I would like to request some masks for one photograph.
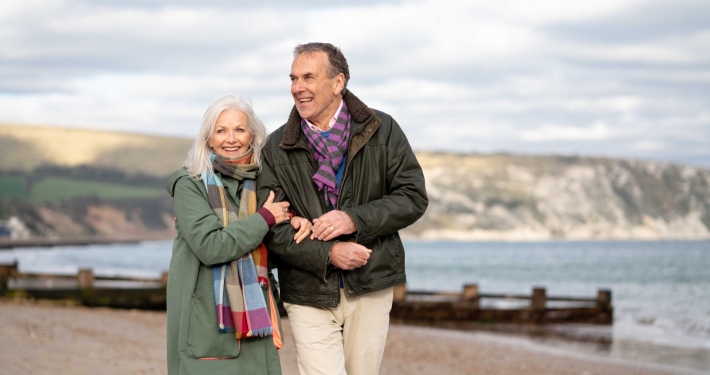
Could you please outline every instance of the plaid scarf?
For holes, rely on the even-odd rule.
[[[301,128],[306,137],[309,149],[312,151],[314,159],[317,163],[318,169],[312,177],[317,186],[319,191],[323,192],[326,203],[329,203],[332,207],[336,207],[337,198],[339,193],[335,175],[341,164],[347,151],[350,129],[351,117],[349,112],[345,103],[343,102],[342,108],[337,117],[334,125],[331,129],[327,140],[310,128],[304,119],[301,119]]]
[[[281,334],[278,330],[277,314],[273,296],[269,289],[268,268],[268,252],[263,243],[251,252],[231,262],[212,267],[219,333],[234,332],[237,339],[253,337],[260,337],[273,334],[274,343],[278,349],[282,346]],[[258,167],[254,161],[252,153],[248,153],[233,162],[211,154],[211,158],[216,174],[206,171],[203,175],[203,181],[208,193],[208,202],[224,227],[251,214],[256,213],[255,179]],[[227,196],[220,175],[240,180],[243,184],[238,215],[234,210]],[[267,289],[269,298],[268,310],[262,289]]]

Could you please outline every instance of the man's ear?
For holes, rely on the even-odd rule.
[[[333,91],[335,95],[341,95],[343,91],[345,78],[343,73],[339,73],[335,78],[336,79],[334,89],[334,91]]]

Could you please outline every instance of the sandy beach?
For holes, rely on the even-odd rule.
[[[166,374],[165,354],[166,312],[90,308],[42,302],[0,300],[0,374],[74,374],[78,375],[101,374]],[[699,373],[587,355],[576,354],[532,344],[503,335],[477,332],[467,332],[392,324],[380,374],[491,374],[495,375],[520,374],[580,375],[689,374]],[[284,322],[286,344],[280,353],[284,375],[298,374],[296,359],[287,318]]]

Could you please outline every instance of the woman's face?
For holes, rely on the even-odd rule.
[[[250,132],[247,116],[241,111],[234,109],[227,109],[220,114],[217,119],[214,130],[209,143],[215,153],[222,157],[231,159],[245,154],[248,150],[254,136]]]

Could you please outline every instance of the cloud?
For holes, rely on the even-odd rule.
[[[606,123],[600,122],[587,127],[576,127],[553,125],[545,125],[526,131],[520,132],[520,138],[525,141],[532,142],[567,141],[600,141],[609,139],[613,137],[615,132]]]
[[[710,166],[710,92],[710,14],[707,1],[603,0],[592,2],[502,0],[498,1],[343,1],[267,2],[212,0],[202,1],[103,1],[51,0],[0,3],[0,122],[51,124],[193,137],[205,107],[228,91],[252,98],[257,113],[271,130],[283,124],[292,106],[288,76],[294,45],[310,41],[329,41],[341,47],[349,61],[352,77],[349,88],[371,106],[388,112],[401,124],[416,149],[467,151],[503,151],[533,153],[565,153],[660,159]]]

